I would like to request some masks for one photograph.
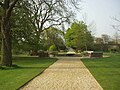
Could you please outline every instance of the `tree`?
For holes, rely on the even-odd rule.
[[[111,18],[117,23],[113,25],[112,24],[113,29],[117,30],[116,31],[115,36],[114,34],[115,40],[116,45],[117,44],[120,37],[120,33],[119,35],[120,29],[120,18],[116,17]],[[120,17],[120,12],[119,15]]]
[[[102,38],[95,38],[95,44],[104,44],[104,42]]]
[[[12,16],[14,17],[12,17],[13,21],[12,24],[12,29],[13,43],[12,41],[13,47],[13,51],[19,50],[20,52],[20,50],[24,51],[28,51],[27,52],[33,49],[38,50],[39,50],[39,46],[40,46],[36,39],[36,34],[34,30],[34,28],[30,21],[29,19],[28,21],[27,14],[28,13],[30,12],[23,7],[25,7],[22,1],[21,3],[20,3],[19,4],[18,2],[17,7],[14,8]]]
[[[108,44],[110,40],[110,36],[106,34],[102,34],[103,43],[106,44]]]
[[[16,9],[15,13],[17,17],[18,18],[14,21],[17,22],[17,25],[15,25],[20,27],[14,30],[15,34],[14,32],[15,39],[17,36],[17,42],[24,42],[22,41],[29,43],[27,44],[33,47],[32,50],[34,49],[37,50],[42,49],[43,44],[41,40],[41,33],[46,30],[47,30],[51,27],[57,27],[61,25],[65,22],[70,22],[70,20],[73,15],[72,11],[68,8],[69,4],[74,5],[75,8],[76,6],[76,0],[69,0],[71,1],[65,0],[35,0],[37,1],[31,0],[25,0],[21,2],[19,7],[21,8]],[[32,35],[28,33],[28,32],[32,33]],[[25,34],[20,34],[18,33],[23,33]]]
[[[120,18],[116,17],[111,18],[118,23],[116,25],[112,25],[112,26],[115,30],[120,31]],[[119,13],[119,15],[120,15],[120,14]]]
[[[113,42],[116,44],[118,44],[120,37],[117,31],[113,36]]]
[[[27,12],[26,15],[27,15],[26,18],[28,19],[32,26],[34,30],[36,43],[41,43],[39,42],[41,39],[41,33],[45,30],[49,29],[49,28],[54,26],[55,27],[62,25],[65,22],[69,22],[71,18],[73,15],[73,13],[71,13],[72,11],[71,12],[69,11],[67,5],[66,7],[66,2],[69,2],[69,1],[58,0],[39,0],[33,1],[35,0],[31,0],[23,2],[24,7],[25,6],[24,8],[30,12]]]
[[[1,65],[10,66],[12,65],[12,39],[11,24],[11,14],[13,9],[15,5],[18,1],[19,0],[4,0],[0,1],[1,10],[2,10],[1,14],[0,18],[1,16],[1,36],[2,40],[1,51]]]
[[[84,22],[80,21],[82,22],[75,22],[71,25],[71,29],[70,27],[66,32],[65,37],[66,44],[68,47],[72,47],[77,49],[78,51],[78,49],[85,50],[90,49],[92,44],[93,44],[93,38],[90,31],[87,30],[87,26]]]
[[[11,17],[13,9],[18,1],[19,1],[20,7],[18,8],[23,8],[27,10],[25,11],[28,11],[21,14],[26,14],[26,17],[29,21],[29,25],[33,25],[31,30],[35,30],[32,33],[33,35],[32,40],[35,41],[35,45],[37,43],[41,43],[40,38],[40,36],[41,32],[45,30],[54,25],[59,25],[64,22],[69,22],[70,15],[67,4],[68,6],[71,3],[75,8],[77,4],[76,1],[78,0],[21,0],[23,1],[17,0],[1,0],[0,3],[0,8],[1,14],[0,12],[1,22],[1,36],[2,40],[1,55],[1,65],[10,66],[12,66],[12,51],[11,53],[12,47],[12,33],[13,25],[16,25],[12,22],[11,24],[12,19],[14,19],[14,17],[13,15],[11,19]],[[24,34],[20,35],[18,35],[19,33],[18,34],[14,33],[17,37],[17,41],[18,39],[20,40],[19,42],[21,43],[20,41],[26,41],[29,42],[27,40],[31,38],[26,38]],[[24,25],[24,28],[31,29],[28,26],[28,25]],[[20,23],[19,20],[16,20],[17,25],[20,25],[17,23]],[[19,18],[22,20],[23,20],[23,17]],[[23,31],[23,29],[21,30],[26,33],[28,32]],[[34,36],[37,38],[33,38]],[[46,27],[47,26],[49,27]],[[19,38],[20,37],[22,38]]]
[[[54,45],[58,51],[62,49],[65,49],[66,48],[63,40],[64,34],[64,32],[56,28],[52,27],[47,30],[43,32],[43,34],[44,40],[43,38],[45,47],[47,47],[47,49],[52,45]]]

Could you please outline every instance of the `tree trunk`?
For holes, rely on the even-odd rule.
[[[2,10],[2,14],[1,17],[2,15],[1,26],[1,30],[2,38],[1,53],[1,65],[8,66],[12,66],[12,35],[10,21],[11,14],[13,9],[15,5],[18,1],[19,0],[2,0],[4,1],[0,3],[0,5]]]
[[[2,18],[1,25],[1,29],[2,39],[1,52],[1,65],[6,66],[12,66],[12,37],[10,24],[10,20],[8,19],[4,16]]]
[[[85,43],[85,49],[87,52],[88,48],[87,45]]]

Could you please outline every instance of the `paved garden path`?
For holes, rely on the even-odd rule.
[[[76,57],[66,57],[62,58],[61,56],[61,58],[47,69],[40,75],[27,84],[27,85],[20,89],[23,90],[103,90],[102,88],[95,79],[89,71],[82,62],[81,60],[80,62],[80,58]]]

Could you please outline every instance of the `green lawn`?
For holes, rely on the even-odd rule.
[[[105,90],[120,90],[120,54],[111,54],[110,56],[112,57],[107,58],[91,59],[82,59],[83,62],[90,71],[92,74],[100,84],[103,88]]]
[[[2,69],[0,67],[0,90],[15,90],[29,80],[37,75],[45,69],[50,65],[54,63],[57,59],[47,58],[31,57],[13,57],[13,63],[17,64],[18,66],[19,67],[11,68],[6,68],[6,67]]]

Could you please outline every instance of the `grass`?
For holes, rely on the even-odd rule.
[[[83,62],[90,71],[92,74],[100,84],[103,88],[105,90],[120,90],[120,54],[110,54],[111,57],[107,58],[91,59],[82,59]]]
[[[13,57],[13,63],[17,64],[19,66],[9,68],[7,67],[1,67],[0,70],[0,90],[15,90],[22,85],[28,81],[32,78],[39,74],[40,73],[44,70],[50,65],[54,63],[57,59],[50,58],[46,58],[32,57]]]

